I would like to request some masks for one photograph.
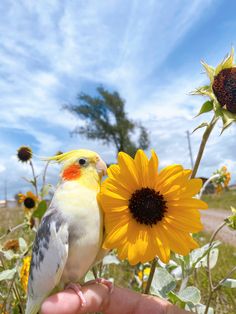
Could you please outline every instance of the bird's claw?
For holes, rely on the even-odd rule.
[[[78,284],[71,283],[67,285],[65,289],[71,289],[75,291],[75,292],[79,297],[81,302],[81,306],[84,307],[86,304],[87,303],[81,290],[81,286]]]
[[[109,290],[110,293],[112,293],[114,289],[114,287],[113,282],[110,281],[106,279],[102,278],[97,278],[93,280],[91,280],[85,283],[85,285],[90,284],[94,284],[94,283],[98,284],[102,284],[106,286]]]

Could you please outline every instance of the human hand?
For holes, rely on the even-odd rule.
[[[183,314],[190,313],[180,309],[166,301],[159,298],[148,295],[140,294],[125,288],[114,287],[112,293],[110,293],[109,288],[102,284],[93,284],[89,285],[86,285],[81,288],[87,304],[82,308],[80,299],[74,290],[68,289],[51,296],[43,302],[40,314],[78,314],[96,312],[101,312],[105,314],[142,314],[146,313],[165,314]]]

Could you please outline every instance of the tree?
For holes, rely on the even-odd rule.
[[[139,123],[130,120],[125,112],[125,101],[120,97],[119,93],[115,91],[112,93],[102,87],[97,87],[98,96],[92,97],[87,94],[81,92],[78,96],[78,105],[66,105],[65,108],[79,116],[79,117],[85,121],[85,125],[76,128],[72,133],[84,135],[89,139],[95,139],[102,140],[103,143],[108,145],[112,143],[115,145],[117,152],[123,151],[133,156],[138,148],[147,149],[149,145],[149,139],[147,129]],[[137,130],[139,130],[138,146],[131,138],[131,135]]]

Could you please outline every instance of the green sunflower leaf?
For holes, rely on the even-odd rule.
[[[116,264],[116,265],[120,264],[120,260],[114,255],[106,255],[103,259],[102,264],[103,262],[103,266],[104,265]]]
[[[190,266],[192,271],[196,268],[197,268],[201,267],[205,265],[206,257],[209,251],[212,250],[216,249],[221,243],[221,242],[217,240],[218,241],[214,241],[210,247],[208,243],[201,247],[193,250],[190,254]],[[214,266],[214,262],[212,259],[211,265]],[[212,257],[213,260],[216,256]],[[218,258],[218,255],[217,256]]]
[[[178,294],[177,294],[172,291],[171,290],[168,294],[168,299],[172,302],[170,303],[176,304],[181,308],[185,308],[186,302],[184,302],[180,299],[182,298],[179,298]]]
[[[53,189],[53,186],[51,184],[47,184],[43,186],[40,193],[41,197],[44,198],[48,195],[51,189]]]
[[[227,128],[235,121],[236,121],[236,114],[234,114],[225,109],[222,109],[222,115],[223,127],[221,133],[222,134],[225,130]]]
[[[212,93],[211,87],[208,85],[207,85],[200,87],[195,89],[195,90],[191,92],[191,95],[206,95],[210,96]]]
[[[202,123],[191,132],[193,133],[197,130],[204,127],[208,127],[208,123],[207,122],[203,122],[205,123]]]
[[[225,280],[221,283],[221,286],[232,288],[236,288],[236,279],[233,279],[229,278]]]
[[[231,68],[233,66],[234,60],[234,50],[232,47],[231,52],[231,53],[227,55],[223,61],[224,62],[222,62],[216,67],[215,71],[215,75],[218,75],[220,71],[224,69]]]
[[[20,236],[19,241],[20,251],[23,252],[27,249],[27,244],[25,240],[21,237]]]
[[[195,117],[196,117],[204,113],[211,111],[213,108],[213,101],[206,101],[202,106],[199,112]]]
[[[161,297],[166,298],[168,293],[176,287],[176,281],[174,277],[165,269],[160,267],[157,267],[155,271],[153,281],[152,280],[151,292],[156,295]]]
[[[12,250],[6,250],[8,251],[3,251],[4,256],[7,260],[11,260],[15,258],[15,259],[18,258],[19,258],[19,254],[14,253]]]
[[[201,295],[200,290],[193,286],[190,286],[179,292],[178,296],[182,302],[189,303],[195,305],[199,304],[199,303],[201,299]]]
[[[194,313],[196,310],[198,314],[205,314],[206,306],[200,303],[195,306],[194,307],[195,308]],[[214,314],[214,309],[211,307],[209,307],[207,313],[208,314]],[[185,309],[186,310],[190,310],[191,312],[193,311],[193,307],[192,306],[188,305],[187,306]]]
[[[93,272],[91,270],[89,271],[88,271],[84,279],[84,282],[90,281],[95,279]]]
[[[211,82],[212,83],[214,79],[215,71],[215,69],[214,68],[203,61],[201,61],[201,63],[203,66]]]
[[[14,269],[2,270],[4,271],[0,272],[0,281],[7,280],[9,280],[13,279],[14,276],[16,272],[16,268],[12,268]]]
[[[42,200],[38,205],[37,209],[34,211],[33,216],[34,217],[41,219],[46,211],[47,209],[47,204],[45,200]]]

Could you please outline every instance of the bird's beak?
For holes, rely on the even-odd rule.
[[[99,159],[96,164],[96,168],[98,172],[101,177],[107,175],[107,167],[105,163],[102,159]]]

